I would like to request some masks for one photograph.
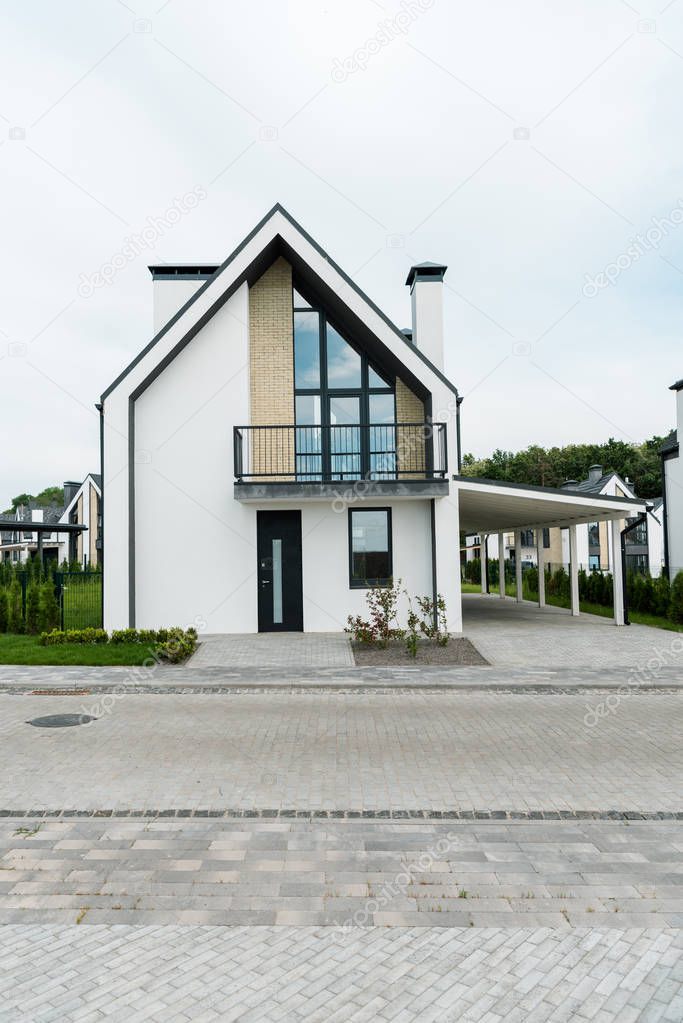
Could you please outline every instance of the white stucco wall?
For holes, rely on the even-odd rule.
[[[205,283],[205,278],[186,279],[162,278],[154,278],[153,285],[153,331],[155,336],[175,314]]]
[[[256,541],[253,511],[233,499],[233,425],[248,422],[247,290],[246,285],[231,298],[136,401],[135,426],[137,461],[135,469],[136,623],[140,628],[203,621],[208,632],[251,631],[256,628]]]
[[[665,462],[666,470],[666,485],[668,550],[670,571],[672,580],[676,571],[683,571],[683,454],[676,458],[669,459]],[[680,441],[683,445],[683,437],[679,432]],[[683,427],[680,423],[679,430]]]
[[[670,458],[665,461],[665,475],[667,520],[668,552],[670,576],[673,580],[675,572],[683,570],[683,453],[679,453],[678,458]],[[675,391],[677,436],[680,451],[683,452],[683,390]]]

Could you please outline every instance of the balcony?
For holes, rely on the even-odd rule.
[[[423,497],[442,496],[448,493],[446,423],[424,423],[353,424],[355,425],[239,426],[234,428],[235,497],[240,500],[292,500],[337,498],[352,489],[355,499],[385,497]]]

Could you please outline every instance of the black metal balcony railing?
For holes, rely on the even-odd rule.
[[[371,480],[428,479],[445,478],[447,471],[446,423],[389,423],[391,424],[278,426],[234,426],[234,472],[237,481],[324,482],[366,479]]]

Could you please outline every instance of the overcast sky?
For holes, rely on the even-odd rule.
[[[280,201],[400,327],[409,324],[410,302],[404,279],[411,263],[428,259],[445,263],[446,370],[463,394],[463,447],[475,453],[615,438],[637,441],[673,428],[674,402],[667,385],[683,376],[681,326],[683,263],[683,0],[480,1],[442,0],[251,0],[247,4],[214,0],[35,0],[30,4],[0,3],[0,168],[2,175],[2,307],[0,311],[0,506],[16,493],[83,476],[99,467],[96,403],[101,392],[152,336],[150,262],[221,261],[276,201]],[[103,287],[93,287],[93,276],[145,229],[155,246],[126,262]],[[166,218],[169,210],[195,189],[206,196],[181,215]]]

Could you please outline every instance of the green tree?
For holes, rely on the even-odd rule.
[[[16,576],[9,587],[8,596],[7,631],[15,634],[24,632],[24,626],[22,608],[22,592],[19,580]]]
[[[671,585],[671,592],[669,610],[668,614],[670,619],[677,624],[683,624],[683,571],[679,571],[676,575]]]
[[[667,575],[662,574],[653,581],[652,610],[654,614],[664,617],[668,616],[671,596],[671,588]]]
[[[39,604],[39,627],[40,631],[49,631],[53,629],[58,628],[60,616],[59,606],[56,598],[54,585],[51,580],[47,580],[40,585]]]
[[[0,633],[5,633],[8,629],[8,611],[7,592],[4,587],[0,587]]]
[[[26,598],[26,632],[30,634],[34,634],[38,632],[39,618],[39,583],[32,581],[28,583]]]
[[[569,445],[547,449],[535,444],[518,453],[497,449],[488,457],[477,459],[471,454],[464,454],[462,471],[465,475],[535,485],[557,487],[568,479],[586,479],[590,465],[601,464],[605,473],[616,472],[623,478],[629,477],[640,497],[655,497],[661,494],[661,466],[659,450],[665,438],[655,436],[638,445],[610,438],[602,444]]]

